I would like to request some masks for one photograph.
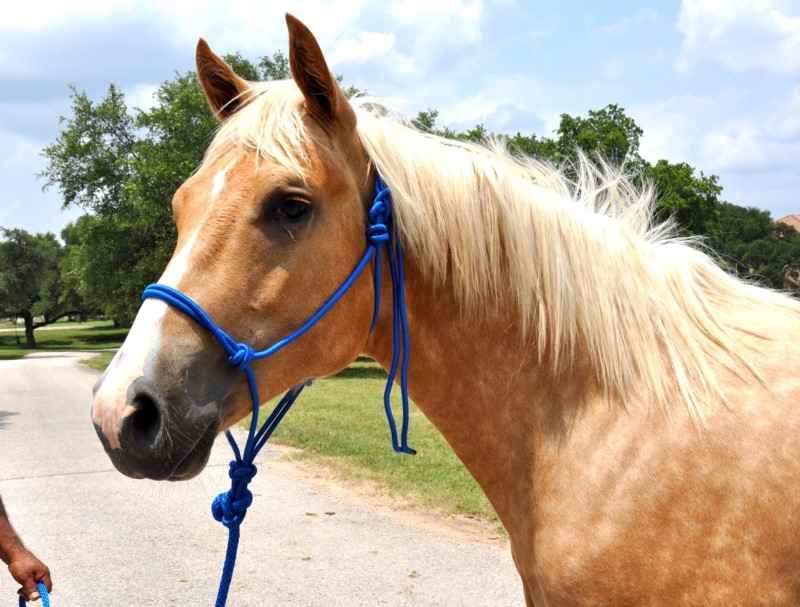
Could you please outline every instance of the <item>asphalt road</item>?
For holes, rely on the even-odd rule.
[[[162,483],[129,479],[114,470],[95,435],[89,416],[91,388],[99,374],[79,364],[77,354],[46,353],[12,361],[0,361],[0,491],[12,522],[26,545],[50,567],[55,588],[51,598],[53,607],[80,606],[127,607],[174,605],[213,605],[225,550],[227,530],[211,518],[210,503],[217,493],[227,488],[228,444],[219,440],[207,469],[197,479],[182,483]],[[242,526],[242,539],[228,605],[270,607],[464,606],[523,607],[521,586],[508,553],[493,547],[463,541],[411,525],[370,506],[340,499],[337,493],[286,472],[286,465],[275,462],[276,450],[266,450],[260,457],[259,473],[251,485],[256,498]],[[16,587],[7,572],[0,569],[0,607],[16,605]]]

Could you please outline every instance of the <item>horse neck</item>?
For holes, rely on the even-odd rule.
[[[456,299],[452,285],[433,286],[412,258],[406,261],[406,297],[410,338],[409,391],[412,400],[442,434],[481,486],[507,527],[532,499],[532,468],[537,435],[542,433],[563,435],[578,411],[598,394],[597,383],[586,356],[577,351],[567,373],[558,378],[547,355],[540,356],[535,339],[522,334],[522,327],[513,310],[502,305],[473,312],[465,311]],[[382,311],[375,329],[367,344],[366,353],[388,370],[392,356],[391,290],[384,284]],[[413,447],[413,427],[410,441]]]

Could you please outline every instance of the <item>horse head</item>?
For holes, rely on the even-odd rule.
[[[340,285],[365,252],[366,207],[372,199],[374,172],[356,131],[356,115],[327,66],[316,39],[302,23],[287,14],[292,81],[254,84],[244,81],[200,39],[197,48],[197,73],[206,96],[221,125],[200,168],[175,193],[172,204],[178,235],[175,252],[159,282],[179,290],[199,304],[232,338],[257,348],[271,345],[302,325]],[[140,308],[127,339],[96,386],[91,418],[103,444],[116,467],[128,476],[178,480],[193,477],[204,467],[217,434],[251,413],[251,403],[247,383],[209,332],[163,302],[148,298]],[[369,334],[373,300],[370,277],[362,275],[334,309],[297,341],[268,358],[251,362],[263,401],[308,378],[328,375],[346,366],[362,351]]]

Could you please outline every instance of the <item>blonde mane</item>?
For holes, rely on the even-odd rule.
[[[579,177],[574,184],[561,171],[534,160],[514,157],[498,145],[486,146],[447,140],[417,131],[396,116],[388,106],[370,98],[351,101],[357,115],[359,135],[368,155],[392,191],[399,236],[405,249],[436,284],[450,283],[466,314],[506,305],[515,311],[542,359],[547,357],[556,368],[568,366],[579,349],[586,352],[607,395],[614,400],[656,402],[666,408],[679,395],[697,421],[708,406],[726,400],[715,369],[722,367],[758,378],[736,334],[748,328],[729,324],[721,310],[737,302],[746,305],[778,305],[800,310],[798,304],[783,295],[750,286],[726,274],[704,253],[673,235],[669,225],[653,225],[653,189],[638,190],[627,176],[607,167],[599,170],[583,157],[576,168]],[[252,84],[256,99],[224,123],[208,152],[211,156],[228,144],[245,146],[302,172],[308,143],[301,118],[302,97],[292,82]]]

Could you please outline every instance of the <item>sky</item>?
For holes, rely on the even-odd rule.
[[[800,0],[606,0],[599,2],[568,0],[240,0],[236,2],[113,0],[28,0],[5,5],[0,23],[0,227],[57,233],[84,211],[78,207],[64,210],[58,189],[42,192],[43,180],[36,177],[46,166],[40,150],[56,140],[61,128],[60,117],[70,116],[70,84],[99,101],[113,82],[124,91],[129,107],[148,108],[159,84],[193,68],[196,40],[203,36],[219,55],[238,52],[252,60],[288,49],[284,12],[292,12],[314,32],[334,73],[344,75],[344,83],[399,102],[409,115],[431,108],[439,111],[439,125],[465,130],[481,123],[495,133],[552,135],[563,112],[578,117],[616,102],[644,130],[639,152],[649,161],[687,162],[699,172],[718,175],[726,202],[768,210],[774,219],[800,212]]]

